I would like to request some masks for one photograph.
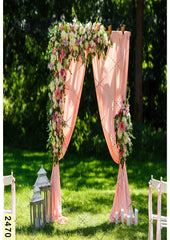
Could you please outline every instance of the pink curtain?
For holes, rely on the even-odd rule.
[[[104,134],[107,144],[108,148],[113,159],[117,163],[119,163],[119,153],[117,148],[114,124],[114,118],[120,109],[122,101],[126,99],[127,77],[128,73],[129,51],[129,45],[130,33],[126,31],[123,35],[122,32],[115,32],[113,31],[111,35],[111,40],[113,43],[113,48],[109,48],[105,59],[101,56],[98,60],[97,56],[93,58],[93,71],[97,98],[100,116],[101,121]],[[118,211],[120,218],[121,208],[124,208],[124,213],[129,215],[129,209],[133,209],[130,207],[131,201],[129,191],[126,169],[126,165],[123,168],[119,167],[119,171],[116,191],[110,218],[110,221],[115,221],[115,212]],[[124,190],[120,192],[120,188]]]
[[[130,195],[128,183],[128,181],[126,169],[126,164],[124,164],[123,169],[121,165],[119,165],[119,170],[117,182],[115,195],[113,205],[110,216],[110,222],[115,222],[115,212],[118,211],[119,217],[119,221],[121,218],[121,209],[124,209],[124,221],[126,221],[127,217],[130,213],[130,211],[133,211],[132,208],[131,200]]]
[[[81,56],[80,55],[78,61],[74,61],[73,59],[70,65],[69,71],[66,72],[65,91],[66,97],[65,95],[64,112],[64,119],[66,123],[66,127],[64,129],[64,135],[65,137],[64,142],[62,147],[62,151],[63,153],[59,160],[64,156],[69,144],[75,125],[80,101],[83,83],[86,65],[87,64],[82,64]],[[54,221],[56,220],[62,223],[66,222],[68,219],[62,216],[61,211],[61,204],[60,183],[59,166],[59,162],[53,166],[51,179],[52,189],[52,220]]]

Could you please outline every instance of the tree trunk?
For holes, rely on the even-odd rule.
[[[137,0],[136,19],[136,52],[135,71],[135,122],[140,123],[144,122],[143,121],[143,104],[142,81],[142,71],[143,45],[143,16],[144,0]]]

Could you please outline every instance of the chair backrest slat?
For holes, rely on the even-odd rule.
[[[5,176],[3,177],[4,185],[5,186],[11,185],[14,180],[14,179],[13,175],[8,175],[10,176]]]
[[[152,178],[150,181],[152,185],[152,188],[158,190],[159,183],[160,185],[161,183],[161,191],[162,193],[166,193],[167,195],[167,182],[157,180]]]

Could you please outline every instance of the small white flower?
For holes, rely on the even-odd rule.
[[[52,54],[51,57],[51,63],[54,64],[56,60],[56,55]]]
[[[55,88],[55,84],[53,80],[52,82],[51,80],[50,87],[51,92],[54,92]]]
[[[106,33],[104,33],[103,37],[104,35],[104,43],[107,43],[108,41],[108,37]]]
[[[123,137],[125,145],[126,144],[128,143],[128,134],[125,132]]]
[[[117,134],[119,139],[123,138],[122,137],[122,131],[119,129],[118,128]]]
[[[73,39],[70,39],[70,43],[71,45],[75,44],[75,38],[71,38]]]
[[[83,26],[81,26],[79,30],[79,33],[83,35],[85,32],[85,30]]]
[[[57,64],[57,68],[59,72],[61,71],[62,67],[61,63],[59,61]]]
[[[73,32],[71,32],[69,36],[70,40],[70,41],[76,38],[75,37],[75,36]]]
[[[61,39],[64,40],[64,39],[68,40],[68,36],[66,32],[64,31],[62,31],[61,35]]]

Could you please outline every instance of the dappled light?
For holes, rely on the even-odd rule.
[[[12,169],[16,177],[17,221],[16,227],[17,239],[32,239],[36,233],[38,239],[46,237],[52,240],[55,236],[55,239],[76,239],[76,236],[86,239],[87,236],[91,239],[125,239],[130,240],[143,239],[147,239],[148,233],[148,195],[149,191],[148,182],[152,173],[158,179],[161,175],[166,181],[166,160],[158,161],[160,158],[154,155],[154,159],[159,159],[153,163],[133,158],[128,160],[127,168],[129,185],[132,203],[132,207],[139,209],[139,224],[137,227],[132,225],[127,229],[126,223],[118,225],[109,223],[109,217],[112,205],[116,187],[116,182],[118,171],[118,165],[110,158],[98,159],[94,157],[83,157],[78,154],[66,154],[65,159],[60,161],[61,198],[62,202],[63,215],[69,217],[69,222],[64,225],[55,222],[47,226],[43,229],[39,231],[31,229],[29,222],[29,202],[32,196],[32,187],[37,177],[37,173],[42,163],[50,180],[52,165],[47,161],[48,157],[46,153],[21,150],[4,146],[4,175],[8,174]],[[163,214],[166,215],[166,208],[167,200],[165,195],[162,196],[162,204]],[[162,234],[164,240],[167,232],[164,228]],[[7,198],[10,192],[7,190],[5,196]],[[154,204],[158,200],[154,194]],[[156,203],[153,210],[156,211]],[[148,157],[145,153],[145,159]],[[154,229],[157,227],[154,224]]]

